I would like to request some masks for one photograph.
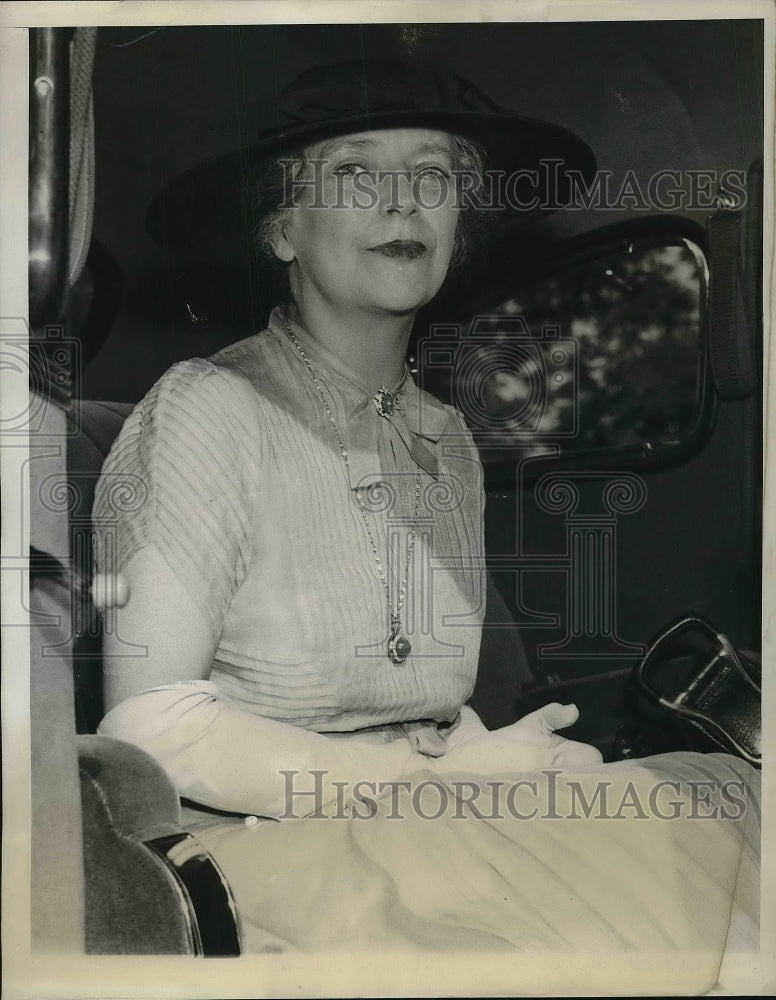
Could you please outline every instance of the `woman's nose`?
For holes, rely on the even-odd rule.
[[[392,171],[384,171],[380,177],[380,205],[383,211],[387,214],[409,215],[415,212],[418,206],[412,175],[410,171]]]

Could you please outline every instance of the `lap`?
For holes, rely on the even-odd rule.
[[[702,989],[712,985],[725,948],[756,947],[759,835],[758,774],[743,762],[725,755],[669,754],[634,762],[518,774],[437,776],[424,771],[353,808],[296,821],[246,821],[244,817],[202,817],[195,832],[215,856],[234,889],[250,950],[403,949],[441,951],[606,952],[693,953]]]

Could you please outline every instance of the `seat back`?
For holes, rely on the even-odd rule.
[[[92,605],[88,587],[92,574],[93,557],[92,544],[92,509],[96,485],[105,459],[126,418],[133,409],[133,404],[82,400],[74,403],[68,415],[67,462],[71,502],[70,517],[70,549],[77,578],[81,581],[75,617],[73,652],[76,728],[78,733],[94,733],[104,713],[102,690],[102,650],[99,618]]]
[[[76,953],[84,951],[84,875],[81,841],[82,824],[74,714],[73,678],[69,667],[72,645],[70,581],[68,571],[68,508],[57,502],[65,479],[65,458],[62,442],[66,434],[65,410],[49,399],[34,394],[30,411],[41,413],[41,424],[29,433],[30,524],[29,621],[30,626],[31,844],[31,946],[38,953]]]

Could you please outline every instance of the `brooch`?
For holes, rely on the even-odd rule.
[[[379,415],[389,420],[393,415],[398,405],[398,395],[391,392],[384,386],[380,386],[372,398],[374,404]]]

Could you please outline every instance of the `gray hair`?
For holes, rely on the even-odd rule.
[[[294,199],[294,186],[302,177],[309,163],[305,148],[284,155],[270,163],[259,183],[258,189],[261,201],[275,206],[262,217],[254,228],[254,241],[260,256],[272,262],[277,262],[274,251],[275,243],[282,235],[288,219]],[[454,175],[459,182],[462,174],[472,179],[466,190],[467,196],[462,203],[450,263],[451,268],[460,265],[465,259],[473,244],[477,242],[482,232],[483,213],[476,211],[473,204],[484,185],[485,151],[476,143],[459,135],[451,134]]]

